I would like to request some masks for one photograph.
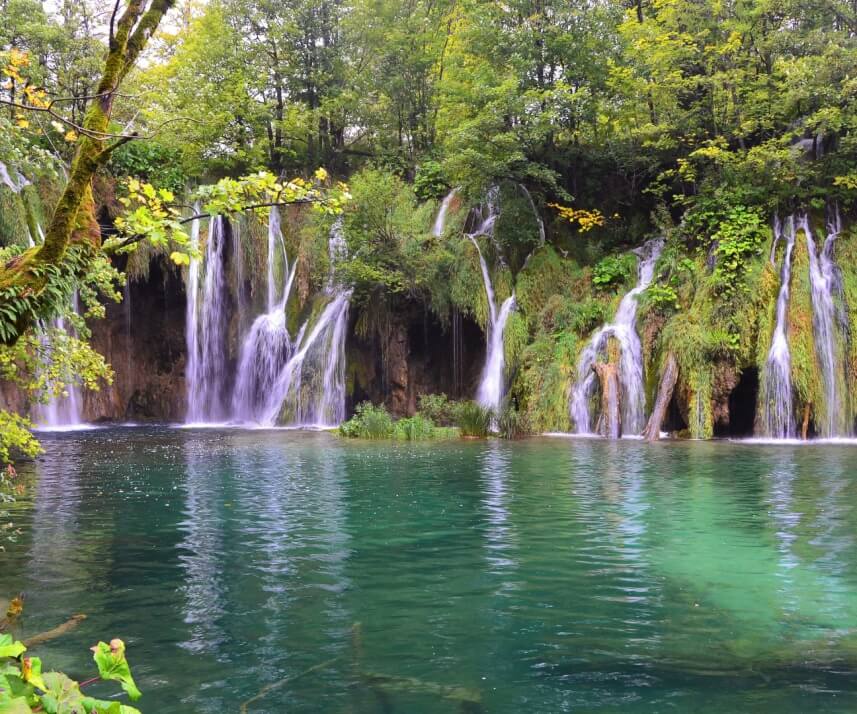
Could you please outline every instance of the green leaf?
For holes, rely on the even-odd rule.
[[[87,697],[82,700],[82,706],[87,713],[108,714],[141,714],[140,710],[128,705],[124,705],[117,701],[98,700],[90,697]]]
[[[44,675],[43,679],[46,686],[45,691],[40,700],[47,714],[74,714],[80,711],[84,698],[80,691],[78,683],[70,679],[67,675],[57,672],[49,672]]]
[[[41,659],[37,657],[28,657],[23,660],[21,671],[23,680],[43,691],[47,691],[47,686],[44,681],[41,674],[42,668]]]
[[[26,651],[26,647],[19,641],[14,641],[11,635],[5,634],[0,636],[0,657],[17,657],[25,651]]]
[[[18,697],[6,699],[0,693],[0,714],[31,714],[32,711],[28,704],[26,699],[22,697]]]
[[[137,700],[142,696],[133,679],[125,655],[125,644],[119,638],[111,640],[110,644],[100,642],[92,648],[94,654],[93,658],[98,668],[99,674],[102,679],[119,681],[131,700]]]

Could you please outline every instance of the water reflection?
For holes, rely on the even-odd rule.
[[[483,495],[483,505],[487,522],[486,539],[487,560],[493,573],[515,570],[517,564],[514,555],[517,539],[516,531],[510,517],[509,507],[510,453],[502,444],[494,441],[487,445],[479,458],[479,465]],[[509,587],[510,583],[503,581],[502,589]]]
[[[857,532],[850,451],[841,447],[774,448],[741,444],[658,444],[592,441],[511,443],[358,444],[319,434],[141,430],[138,437],[105,429],[97,434],[50,437],[33,508],[20,522],[33,524],[27,540],[10,545],[0,567],[1,590],[32,589],[32,609],[48,613],[40,630],[53,627],[79,609],[91,616],[76,632],[51,644],[45,659],[77,673],[89,667],[86,647],[94,638],[118,635],[128,640],[146,711],[232,712],[267,686],[294,677],[266,696],[252,712],[440,712],[454,709],[434,685],[477,691],[491,714],[575,710],[599,712],[723,711],[788,712],[849,710],[857,700],[857,687],[849,673],[857,658]],[[391,677],[401,688],[380,699],[365,673]],[[351,640],[351,625],[363,622],[362,638]]]
[[[178,558],[183,570],[184,620],[189,626],[189,638],[179,644],[194,653],[217,653],[219,647],[226,639],[226,634],[221,624],[228,612],[226,600],[223,561],[226,544],[224,533],[223,494],[221,481],[224,471],[212,457],[212,443],[207,439],[189,439],[184,443],[185,466],[185,497],[184,518],[177,527],[185,535],[179,546],[181,553]]]

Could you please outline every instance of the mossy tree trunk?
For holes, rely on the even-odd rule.
[[[659,384],[655,404],[651,415],[643,434],[644,438],[649,441],[655,441],[659,439],[661,430],[678,378],[678,368],[676,360],[671,351],[667,356]]]
[[[48,281],[45,267],[61,265],[69,247],[77,243],[96,249],[100,249],[100,231],[94,213],[92,180],[99,167],[105,164],[113,150],[133,136],[114,136],[109,129],[114,101],[123,81],[136,62],[166,12],[175,4],[175,0],[127,0],[119,15],[123,0],[116,0],[110,25],[110,38],[102,75],[97,90],[85,116],[66,185],[52,216],[42,245],[19,256],[0,268],[0,289],[11,290],[20,295],[37,295],[43,291]],[[17,333],[3,341],[7,344],[13,344],[38,316],[32,309],[18,315],[15,324]]]

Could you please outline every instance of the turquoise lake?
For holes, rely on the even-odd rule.
[[[456,441],[423,444],[347,442],[329,433],[288,431],[193,430],[145,427],[41,435],[47,454],[21,470],[34,473],[31,498],[16,505],[13,517],[24,534],[0,553],[0,599],[24,590],[27,608],[16,633],[23,638],[56,626],[78,611],[89,616],[78,629],[33,651],[50,665],[82,680],[92,672],[88,649],[96,640],[123,637],[142,696],[142,712],[235,712],[270,685],[278,685],[247,705],[248,712],[493,712],[855,712],[857,700],[857,449],[847,445],[768,445],[722,442],[642,443],[544,437],[520,442]],[[116,689],[95,685],[92,694],[109,695]]]

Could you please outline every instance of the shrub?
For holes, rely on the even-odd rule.
[[[671,286],[654,284],[648,287],[642,294],[640,302],[644,308],[665,313],[677,310],[680,308],[677,291]]]
[[[436,424],[443,426],[450,426],[454,424],[455,418],[456,403],[450,400],[445,393],[440,393],[436,394],[426,394],[420,395],[418,402],[419,413],[423,415]]]
[[[460,403],[456,411],[456,419],[462,436],[477,437],[483,438],[488,435],[490,430],[492,421],[494,416],[492,411],[481,406],[473,401],[466,401]]]
[[[399,419],[394,426],[394,438],[409,441],[424,440],[436,438],[436,429],[432,420],[417,413],[414,417]]]
[[[130,176],[152,183],[156,188],[167,189],[179,195],[184,189],[187,179],[180,167],[181,163],[181,151],[150,141],[131,142],[118,147],[111,155],[108,167],[116,177]]]
[[[443,195],[449,191],[449,187],[445,179],[443,168],[437,161],[431,160],[424,160],[417,168],[413,184],[415,193],[420,200],[440,199]]]
[[[391,438],[395,430],[391,416],[383,405],[376,406],[368,402],[363,402],[356,407],[354,417],[340,425],[340,433],[344,436],[352,438],[377,439]]]
[[[517,410],[512,404],[507,403],[503,407],[498,418],[497,423],[499,435],[503,438],[510,439],[519,439],[532,433],[526,414]]]
[[[636,263],[636,258],[630,253],[617,256],[608,256],[603,259],[594,267],[592,281],[595,287],[601,289],[605,289],[621,285],[634,275]]]

